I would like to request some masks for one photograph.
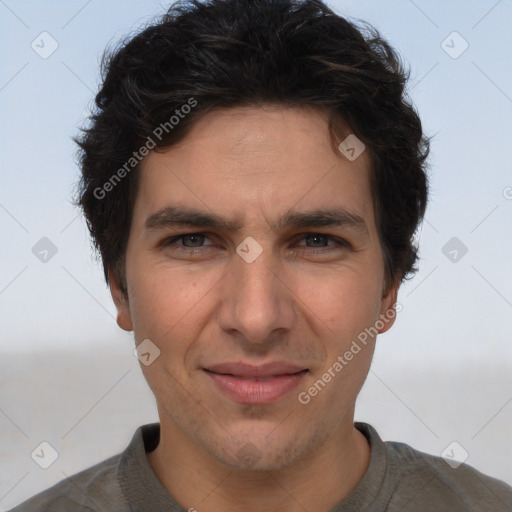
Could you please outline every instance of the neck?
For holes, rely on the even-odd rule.
[[[189,438],[172,424],[161,423],[160,441],[158,447],[148,455],[149,464],[163,485],[176,501],[189,511],[208,512],[218,511],[233,512],[243,509],[247,512],[264,510],[268,512],[295,512],[307,510],[327,511],[348,496],[364,476],[370,462],[370,447],[365,437],[353,426],[353,410],[348,421],[341,423],[334,433],[315,452],[287,467],[277,471],[239,471],[220,463],[199,447]]]

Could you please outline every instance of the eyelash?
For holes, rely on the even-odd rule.
[[[300,246],[302,247],[310,249],[315,253],[325,253],[335,248],[349,248],[351,247],[349,243],[343,239],[334,236],[316,232],[308,232],[300,235],[300,240],[304,240],[307,236],[318,236],[335,242],[338,247],[329,246],[323,247],[314,247]],[[193,233],[187,233],[171,237],[163,241],[163,245],[167,247],[172,245],[188,236],[203,236],[207,239],[210,239],[203,232],[195,232]],[[206,246],[191,247],[179,246],[178,250],[180,251],[197,253],[202,251]]]

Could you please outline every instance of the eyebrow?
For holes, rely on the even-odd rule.
[[[244,223],[240,221],[231,221],[217,214],[188,207],[168,206],[151,215],[145,220],[145,225],[148,230],[155,230],[178,226],[205,228],[235,232],[244,227]],[[333,208],[331,209],[316,209],[302,212],[288,211],[275,223],[271,224],[272,230],[280,230],[287,227],[305,228],[312,227],[346,227],[355,229],[369,235],[368,227],[363,217],[344,208]]]

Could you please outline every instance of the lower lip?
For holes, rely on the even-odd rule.
[[[294,374],[277,376],[271,379],[263,381],[257,381],[245,379],[231,375],[221,374],[206,371],[206,374],[210,376],[221,391],[233,401],[244,404],[259,405],[269,404],[277,400],[295,388],[306,374],[307,370]]]

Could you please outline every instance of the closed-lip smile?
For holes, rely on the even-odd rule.
[[[203,368],[205,372],[215,383],[217,387],[222,393],[233,401],[243,404],[264,405],[274,402],[295,388],[303,377],[307,374],[309,369],[283,361],[275,361],[260,365],[254,365],[242,362],[231,362],[216,364]]]

